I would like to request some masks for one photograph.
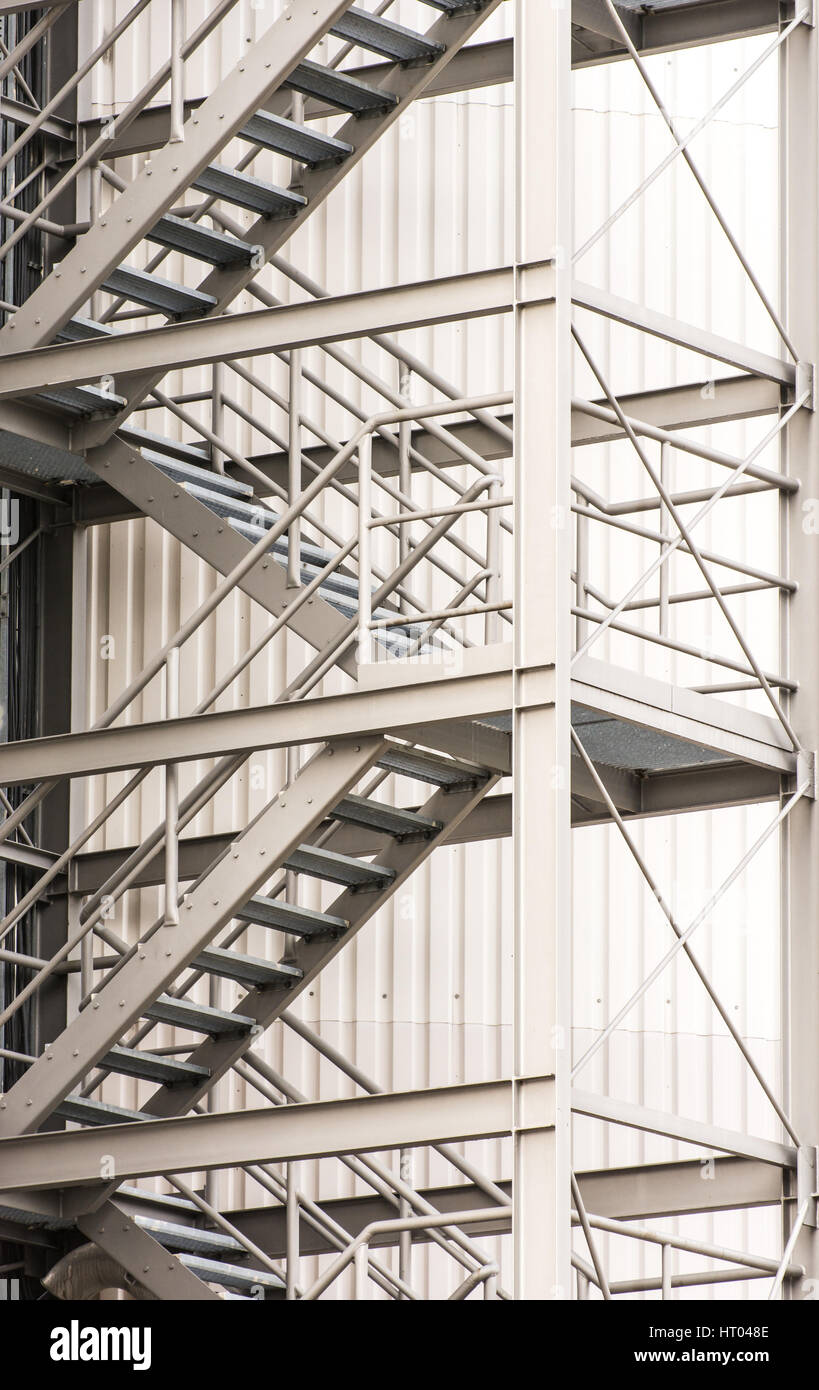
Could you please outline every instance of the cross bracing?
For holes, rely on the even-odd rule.
[[[816,730],[810,507],[815,395],[815,254],[798,199],[817,207],[813,150],[817,74],[812,5],[575,2],[571,14],[527,0],[423,0],[412,23],[341,0],[283,6],[207,96],[195,84],[198,49],[232,19],[233,0],[211,5],[197,29],[178,0],[169,7],[178,44],[112,118],[83,117],[83,82],[130,40],[151,0],[139,0],[71,70],[32,57],[76,30],[76,6],[3,6],[0,473],[35,520],[4,557],[8,574],[34,554],[69,608],[68,645],[53,640],[38,718],[0,747],[4,866],[0,1204],[5,1238],[22,1243],[60,1297],[81,1297],[97,1252],[116,1287],[159,1298],[372,1296],[418,1299],[416,1244],[452,1266],[452,1298],[673,1296],[721,1282],[796,1298],[816,1265],[815,948],[812,855]],[[513,840],[515,1011],[513,1061],[496,1080],[417,1090],[384,1087],[291,1008],[443,845]],[[517,114],[516,243],[512,262],[349,293],[315,281],[299,265],[297,239],[418,101],[510,83]],[[585,257],[679,164],[767,323],[766,343],[722,334],[587,283]],[[676,980],[686,968],[765,1107],[764,1134],[587,1090],[587,1069],[658,981]],[[215,579],[165,627],[150,623],[141,661],[80,715],[88,633],[77,612],[93,528],[143,516],[208,566]],[[561,1039],[572,1030],[570,830],[611,825],[651,907],[656,952],[572,1059]],[[611,61],[632,63],[668,134],[664,154],[570,255],[570,71]],[[787,1002],[784,1064],[771,1072],[722,994],[700,942],[715,930],[715,910],[767,847],[779,846]],[[780,63],[782,170],[781,283],[770,284],[734,228],[700,152],[718,114],[761,70]],[[640,836],[655,816],[773,803],[686,917]],[[766,36],[746,69],[684,131],[667,107],[650,55],[753,34]],[[515,376],[471,392],[407,345],[407,333],[512,322]],[[679,1162],[584,1171],[572,1151],[572,1120],[662,1137],[681,1146]],[[740,1248],[650,1221],[779,1206],[780,1250]],[[295,1035],[362,1092],[350,1101],[315,1100],[262,1051],[272,1029]],[[626,390],[597,330],[611,323],[686,363],[654,390]],[[260,618],[208,681],[199,667],[203,640],[242,594]],[[759,557],[731,544],[731,508],[761,507],[772,542]],[[294,653],[263,703],[225,704],[287,640]],[[310,1185],[307,1166],[319,1159],[343,1165],[357,1196],[329,1204]],[[658,1249],[656,1271],[628,1281],[612,1270],[616,1240]],[[409,1154],[431,1148],[446,1165],[452,1190],[413,1185]],[[251,807],[240,791],[263,761],[285,770]],[[718,446],[712,426],[753,421],[744,453]],[[224,1202],[218,1175],[243,1174],[256,1202]],[[487,1171],[475,1157],[486,1139],[504,1139],[502,1171]],[[245,810],[228,828],[201,829],[224,798]],[[690,1182],[691,1154],[714,1160],[718,1187]],[[513,38],[497,38],[490,19],[514,8]],[[110,1099],[115,1078],[130,1082],[135,1108]],[[598,450],[611,449],[628,467],[600,470]],[[224,1106],[229,1087],[244,1090],[245,1107]],[[312,1278],[308,1258],[336,1252]]]

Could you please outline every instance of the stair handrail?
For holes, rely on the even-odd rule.
[[[369,1223],[303,1295],[301,1301],[314,1301],[329,1288],[351,1263],[355,1262],[356,1280],[356,1299],[363,1298],[368,1276],[368,1255],[370,1243],[380,1235],[403,1231],[422,1231],[445,1226],[461,1226],[498,1221],[498,1207],[494,1207],[412,1217],[398,1217]],[[497,1276],[498,1266],[494,1261],[484,1265],[471,1276],[477,1282]]]
[[[379,425],[416,419],[466,408],[476,403],[483,405],[509,404],[513,396],[509,392],[483,397],[379,413],[370,417],[274,524],[192,614],[95,724],[94,729],[108,727],[165,665],[170,652],[180,647],[264,554],[337,473]],[[94,913],[69,938],[33,980],[29,982],[0,1015],[1,1027],[79,943],[94,924]],[[77,850],[72,846],[52,864],[38,882],[0,923],[0,943]],[[313,662],[299,678],[297,688],[302,690],[307,676],[312,677],[310,689],[353,641],[360,620],[353,618],[344,625],[331,647],[320,653],[317,672]],[[372,597],[376,604],[396,588],[402,576],[416,565],[455,516],[448,516],[429,534]],[[0,839],[4,838],[63,778],[41,784],[0,826]],[[306,601],[309,587],[295,596],[290,608]],[[164,823],[153,834],[159,843],[167,831]],[[294,699],[294,691],[289,687],[282,698]],[[292,613],[286,611],[276,621],[282,624]],[[485,476],[474,488],[487,486]],[[98,917],[104,909],[100,903],[95,910]],[[319,588],[320,574],[311,583]],[[146,770],[140,770],[134,777],[144,777]],[[340,564],[341,554],[333,558]],[[359,583],[359,601],[363,589]]]

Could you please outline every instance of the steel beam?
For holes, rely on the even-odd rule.
[[[118,378],[152,365],[164,372],[226,359],[253,356],[509,312],[526,289],[515,288],[512,268],[502,267],[422,282],[234,314],[211,317],[108,337],[19,351],[5,350],[0,398],[16,398],[58,386],[89,384],[106,375]],[[574,283],[571,295],[576,305],[753,375],[792,388],[796,379],[796,366],[592,287]],[[554,275],[547,262],[539,262],[537,288],[531,293],[541,301],[554,297]]]
[[[101,1170],[115,1175],[120,1182],[159,1174],[207,1171],[254,1163],[278,1163],[431,1144],[497,1137],[510,1133],[515,1125],[548,1129],[554,1122],[554,1080],[544,1077],[514,1082],[509,1079],[335,1101],[316,1102],[107,1126],[103,1128],[33,1134],[0,1140],[0,1167],[6,1192],[98,1185]],[[75,1201],[75,1210],[82,1210],[82,1196]]]
[[[796,368],[793,363],[765,354],[635,303],[594,287],[574,282],[571,294],[575,305],[644,333],[685,348],[703,357],[735,367],[742,371],[791,387],[796,382]]]
[[[513,706],[513,674],[509,660],[499,669],[438,676],[430,668],[418,672],[415,685],[407,685],[400,669],[390,674],[396,683],[369,690],[365,702],[356,693],[317,697],[302,705],[287,703],[17,742],[0,746],[0,780],[9,785],[54,776],[77,776],[149,766],[168,760],[183,761],[317,742],[326,737],[364,737],[387,732],[475,760],[478,754],[501,774],[510,771],[509,735],[487,726],[483,738],[480,720],[509,712]],[[795,759],[783,746],[775,720],[668,684],[635,677],[632,672],[585,658],[570,689],[577,704],[720,754],[726,762],[684,771],[642,774],[640,789],[626,771],[610,770],[606,775],[617,804],[627,813],[651,815],[772,797],[777,776],[795,771]],[[555,694],[552,672],[530,670],[517,695],[517,708],[538,709],[550,704]],[[581,776],[573,788],[578,795],[593,797],[592,784]]]
[[[46,777],[81,775],[153,765],[167,761],[190,761],[217,755],[312,743],[338,737],[365,737],[388,729],[397,733],[412,722],[415,732],[425,723],[435,726],[448,716],[462,721],[511,708],[511,673],[507,671],[423,682],[414,688],[403,685],[372,692],[362,701],[355,692],[338,696],[320,696],[303,703],[290,702],[139,725],[119,727],[0,746],[0,779],[3,785],[39,780]],[[532,682],[529,700],[539,703],[549,691],[549,672],[543,672],[541,682]]]
[[[498,268],[409,284],[235,314],[229,314],[127,333],[23,351],[6,351],[0,383],[0,398],[32,394],[50,387],[95,382],[105,375],[118,379],[151,366],[163,372],[199,364],[265,354],[496,314],[511,312],[514,300],[514,278],[511,268]]]
[[[608,1097],[573,1089],[572,1094],[572,1112],[606,1122],[632,1128],[678,1140],[701,1148],[719,1151],[785,1169],[796,1169],[797,1151],[791,1146],[758,1138]]]
[[[34,107],[5,95],[0,98],[0,118],[20,127],[27,127],[39,113]],[[75,142],[75,126],[69,122],[52,116],[40,124],[39,129],[40,134],[59,141],[68,146],[73,146]]]
[[[707,0],[703,4],[641,14],[638,47],[645,53],[669,51],[776,31],[780,11],[776,0]],[[509,83],[513,80],[513,39],[469,44],[460,50],[424,89],[425,99]],[[170,130],[170,114],[168,106],[158,106],[141,113],[122,136],[115,136],[110,144],[112,158],[158,149],[167,142]],[[580,69],[629,57],[621,43],[613,40],[608,46],[594,48],[583,42],[583,34],[576,30],[572,50],[572,67]],[[389,74],[391,65],[385,61],[353,67],[350,74],[372,86],[380,86]],[[305,103],[305,119],[312,120],[335,116],[338,109],[311,97]],[[97,137],[101,129],[100,120],[87,120],[80,127],[89,141]],[[283,114],[288,100],[282,96],[265,104],[277,114]],[[186,102],[186,116],[201,104],[202,97]]]
[[[608,1219],[639,1220],[775,1206],[781,1202],[782,1178],[772,1166],[745,1159],[726,1157],[710,1161],[706,1170],[700,1160],[584,1172],[577,1175],[586,1210]],[[285,1255],[285,1209],[272,1206],[231,1211],[228,1219],[275,1260]],[[368,1225],[394,1217],[395,1207],[382,1196],[370,1194],[359,1197],[331,1199],[320,1204],[327,1216],[355,1237]],[[422,1190],[421,1196],[440,1212],[461,1211],[486,1207],[486,1193],[472,1184],[459,1184]],[[303,1220],[300,1230],[301,1255],[335,1253],[337,1247]],[[508,1234],[511,1229],[511,1213],[499,1209],[497,1218],[469,1227],[474,1238]],[[372,1241],[372,1248],[389,1248],[399,1244],[396,1232],[382,1232]],[[424,1243],[431,1237],[421,1230],[414,1235],[414,1242]],[[497,1185],[511,1195],[511,1182],[501,1180]]]

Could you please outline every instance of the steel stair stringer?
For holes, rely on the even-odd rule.
[[[144,937],[112,979],[105,983],[89,1006],[72,1021],[0,1101],[0,1136],[19,1135],[35,1131],[91,1069],[174,981],[177,976],[208,944],[377,760],[386,747],[384,739],[342,741],[320,748],[286,790],[279,793],[182,898],[179,926],[160,925]]]
[[[371,918],[400,888],[495,785],[500,773],[488,775],[480,784],[453,790],[438,789],[420,810],[420,814],[442,825],[435,835],[423,841],[391,842],[376,858],[377,865],[395,871],[395,878],[379,892],[364,892],[346,889],[327,909],[327,913],[348,923],[346,930],[332,937],[304,937],[293,942],[287,956],[304,975],[290,988],[252,989],[237,1006],[236,1012],[253,1019],[263,1029],[267,1029],[293,1001],[294,997],[310,984]],[[223,1035],[203,1042],[191,1055],[190,1061],[208,1070],[208,1081],[196,1084],[160,1088],[149,1098],[141,1113],[154,1118],[184,1115],[258,1038],[258,1029],[251,1033]]]
[[[89,452],[85,461],[97,475],[220,573],[226,575],[244,558],[250,548],[249,542],[232,528],[225,519],[216,514],[126,442],[116,437],[107,444]],[[287,571],[270,556],[258,561],[237,586],[277,618],[299,593],[297,589],[287,587]],[[295,633],[320,652],[331,646],[347,623],[339,613],[317,593],[293,614],[287,625]],[[354,649],[351,645],[337,660],[342,670],[354,676],[357,668]]]
[[[221,1296],[163,1247],[158,1240],[109,1200],[93,1211],[79,1215],[76,1223],[80,1232],[118,1263],[159,1301],[222,1301]]]

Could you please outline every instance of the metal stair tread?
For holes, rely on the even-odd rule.
[[[308,201],[301,195],[268,183],[245,173],[217,164],[211,164],[205,168],[191,185],[198,190],[236,204],[267,217],[295,215]]]
[[[229,1264],[195,1255],[184,1253],[178,1256],[180,1262],[206,1282],[217,1283],[236,1288],[250,1289],[255,1285],[270,1289],[281,1290],[285,1287],[283,1281],[270,1271],[254,1269]]]
[[[344,932],[349,924],[345,919],[277,899],[268,898],[262,895],[255,895],[234,916],[239,920],[306,937],[325,936],[335,936]]]
[[[116,413],[126,404],[125,399],[112,393],[103,391],[99,387],[84,386],[62,386],[49,388],[39,392],[32,397],[33,401],[56,407],[76,416],[88,416],[102,412]]]
[[[196,1003],[186,998],[177,998],[163,993],[143,1011],[143,1017],[214,1037],[250,1032],[256,1022],[253,1018],[215,1008],[209,1005]]]
[[[390,868],[371,864],[366,861],[340,854],[320,847],[302,844],[285,860],[285,867],[310,876],[324,879],[351,888],[383,889],[390,885],[397,874]]]
[[[443,827],[443,823],[423,816],[414,811],[397,808],[363,797],[348,793],[330,813],[331,818],[345,822],[364,826],[387,833],[399,840],[422,838],[429,839],[438,834]]]
[[[101,1060],[100,1065],[118,1073],[164,1084],[171,1085],[206,1079],[211,1075],[208,1069],[171,1056],[165,1056],[116,1044]]]
[[[173,439],[139,428],[127,423],[118,428],[117,435],[136,447],[148,450],[153,454],[187,463],[207,476],[211,476],[208,469],[209,455],[206,446]],[[236,487],[241,489],[251,491],[250,486],[236,482]],[[216,480],[221,481],[222,475],[212,474]]]
[[[173,316],[181,316],[191,314],[204,314],[216,307],[217,302],[214,297],[198,290],[190,288],[127,265],[122,265],[113,270],[102,283],[101,287],[109,292]]]
[[[245,539],[255,543],[269,527],[232,518],[229,525]],[[326,566],[332,557],[331,552],[323,550],[311,542],[301,541],[300,552],[303,564],[311,556],[320,569]],[[270,547],[272,554],[287,556],[289,547],[287,537],[282,535]],[[278,519],[275,514],[270,513],[270,527]],[[193,487],[187,490],[195,495]]]
[[[165,214],[146,235],[147,240],[196,258],[218,267],[233,265],[239,262],[249,264],[255,252],[254,246],[233,236],[201,225],[188,219]]]
[[[193,1226],[184,1225],[156,1218],[136,1215],[134,1219],[137,1225],[151,1234],[168,1250],[179,1251],[192,1254],[223,1253],[241,1257],[247,1253],[239,1241],[226,1233]]]
[[[200,953],[192,963],[193,968],[234,980],[241,984],[257,987],[279,987],[292,984],[302,978],[303,971],[295,967],[241,954],[231,949],[210,946]]]
[[[342,110],[346,110],[358,115],[383,113],[396,105],[398,98],[393,94],[369,85],[342,71],[329,69],[305,58],[290,74],[283,86],[309,96],[324,100]]]
[[[421,3],[425,3],[447,14],[454,14],[471,11],[478,12],[484,8],[488,0],[421,0]]]
[[[491,773],[484,767],[414,749],[404,748],[394,745],[378,761],[378,766],[391,772],[449,790],[456,790],[478,786],[489,779]]]
[[[351,5],[346,12],[339,17],[330,29],[332,34],[354,44],[406,65],[433,61],[437,56],[446,51],[444,45],[429,40],[417,32]]]
[[[80,315],[75,315],[60,329],[55,338],[55,342],[72,342],[83,341],[100,336],[116,336],[118,330],[109,324],[96,321]]]
[[[293,158],[313,168],[340,163],[353,152],[353,146],[321,132],[314,131],[287,119],[265,111],[258,111],[248,122],[239,133],[240,138],[251,141],[277,153]]]
[[[56,1107],[53,1113],[63,1119],[88,1125],[103,1125],[147,1120],[148,1116],[139,1111],[135,1111],[96,1100],[90,1097],[68,1096]]]
[[[210,473],[198,464],[191,463],[154,453],[152,449],[142,446],[141,451],[144,458],[172,479],[179,482],[187,491],[192,492],[191,483],[198,487],[198,479],[205,474],[214,480],[209,485],[209,490],[220,496],[222,500],[226,498],[242,501],[247,497],[253,495],[251,487],[225,475]]]

